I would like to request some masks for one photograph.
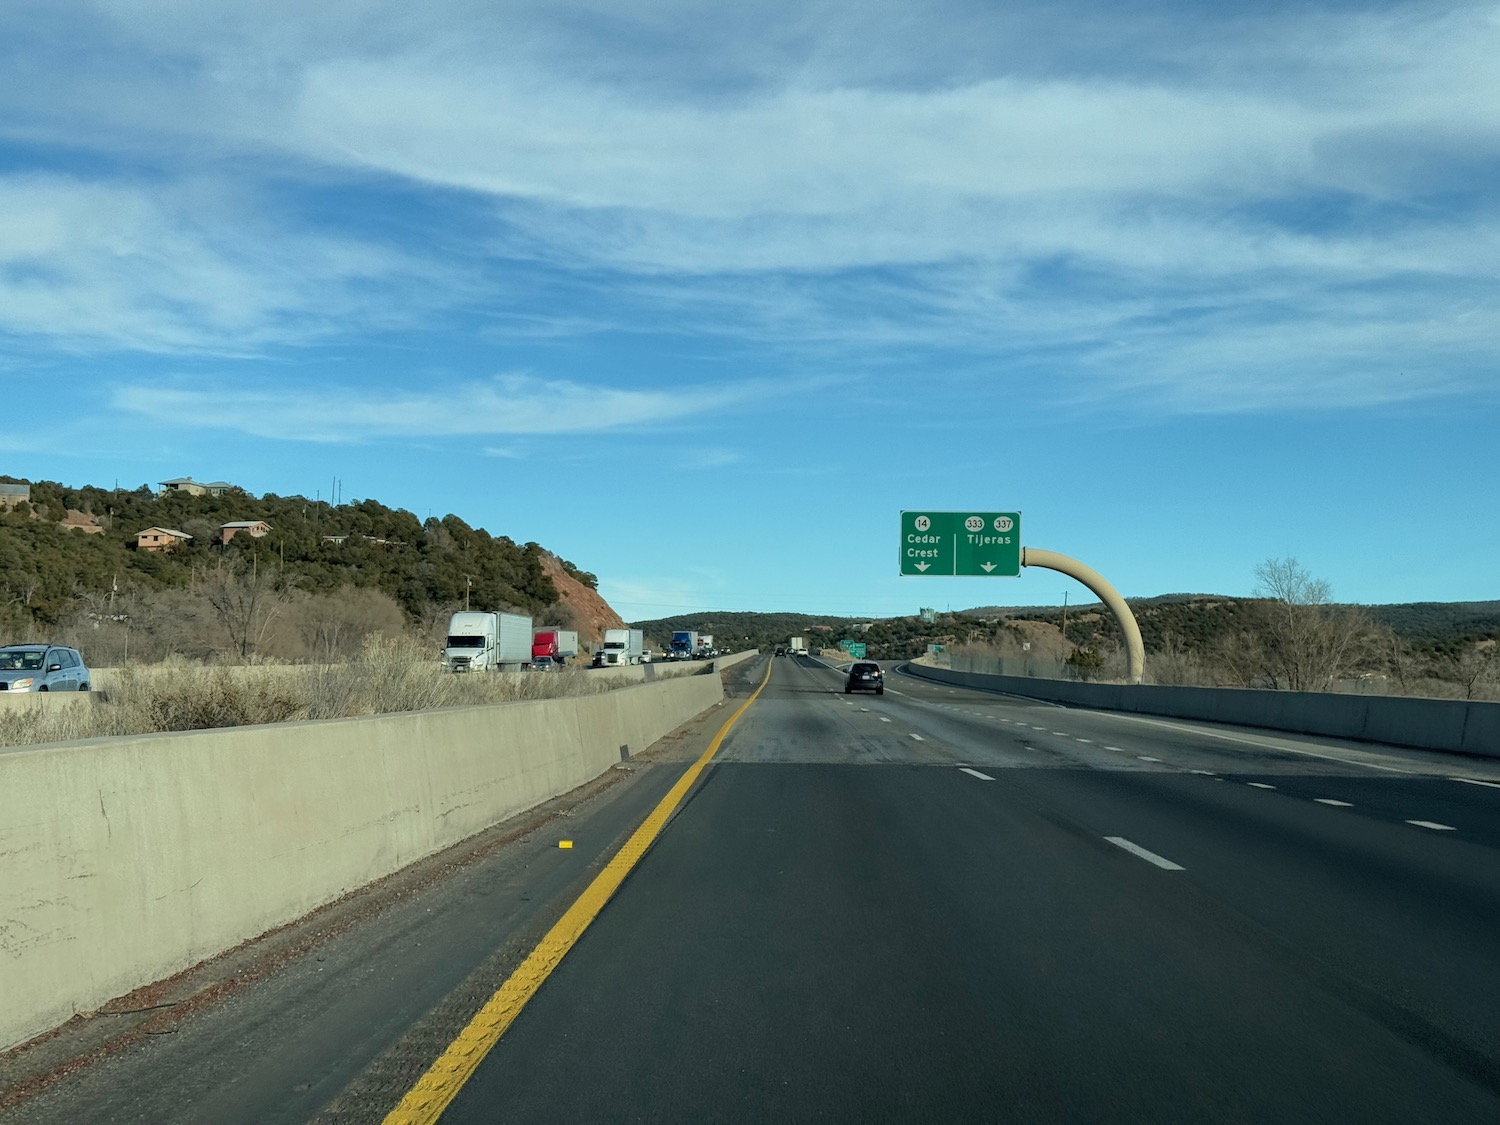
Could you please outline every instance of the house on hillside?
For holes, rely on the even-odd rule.
[[[223,524],[220,529],[218,538],[221,544],[227,544],[237,535],[242,533],[255,538],[262,538],[272,530],[271,526],[262,521],[237,521]]]
[[[172,492],[180,492],[195,496],[210,496],[217,497],[233,490],[238,490],[238,486],[225,481],[209,482],[197,482],[190,476],[160,482],[159,496]]]
[[[10,510],[24,502],[29,502],[30,494],[29,485],[21,484],[8,484],[0,483],[0,510]]]
[[[59,525],[65,530],[77,530],[89,534],[104,534],[105,529],[93,516],[76,509],[67,509],[65,517]]]
[[[151,551],[164,551],[179,546],[185,546],[193,537],[187,533],[174,529],[159,527],[150,527],[138,533],[136,545],[137,549]]]
[[[362,535],[358,533],[339,533],[328,535],[321,535],[320,540],[322,544],[333,546],[342,546],[351,539],[358,543],[362,542],[367,544],[380,545],[386,545],[390,542],[386,539]]]

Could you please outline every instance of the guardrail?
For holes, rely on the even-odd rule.
[[[1488,757],[1500,757],[1500,703],[1247,689],[1085,683],[957,671],[912,663],[905,665],[911,674],[935,681],[1059,703],[1158,716],[1198,720]]]
[[[585,696],[343,719],[116,738],[0,751],[0,1035],[1,1050],[280,925],[535,805],[587,782],[724,698],[718,675],[687,675]]]

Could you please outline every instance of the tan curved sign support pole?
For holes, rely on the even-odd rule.
[[[1065,574],[1084,584],[1111,610],[1126,641],[1127,657],[1127,678],[1129,683],[1140,683],[1144,674],[1144,646],[1137,622],[1130,608],[1112,585],[1093,569],[1070,557],[1052,551],[1021,547],[1021,565],[1051,569]]]

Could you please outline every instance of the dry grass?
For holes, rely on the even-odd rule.
[[[587,695],[633,685],[637,680],[574,669],[540,673],[454,675],[444,672],[425,644],[409,638],[374,635],[367,642],[358,659],[343,665],[316,666],[296,665],[203,666],[180,660],[121,668],[107,692],[91,704],[27,707],[0,712],[0,746],[36,745],[89,738],[217,728],[308,719],[323,719]],[[659,669],[657,677],[692,674],[702,668],[685,666]]]

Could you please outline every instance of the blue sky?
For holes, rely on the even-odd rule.
[[[631,620],[710,608],[888,615],[951,605],[1056,603],[1084,592],[1044,570],[1012,580],[898,579],[899,509],[1021,510],[1025,543],[1082,558],[1131,597],[1183,591],[1250,593],[1257,561],[1294,554],[1341,599],[1374,602],[1500,598],[1500,6],[1265,4],[1225,17],[1200,4],[748,3],[527,4],[474,0],[328,0],[316,10],[290,0],[9,0],[0,18],[0,472],[73,484],[228,478],[254,491],[368,497],[540,543],[600,575],[603,594]]]

